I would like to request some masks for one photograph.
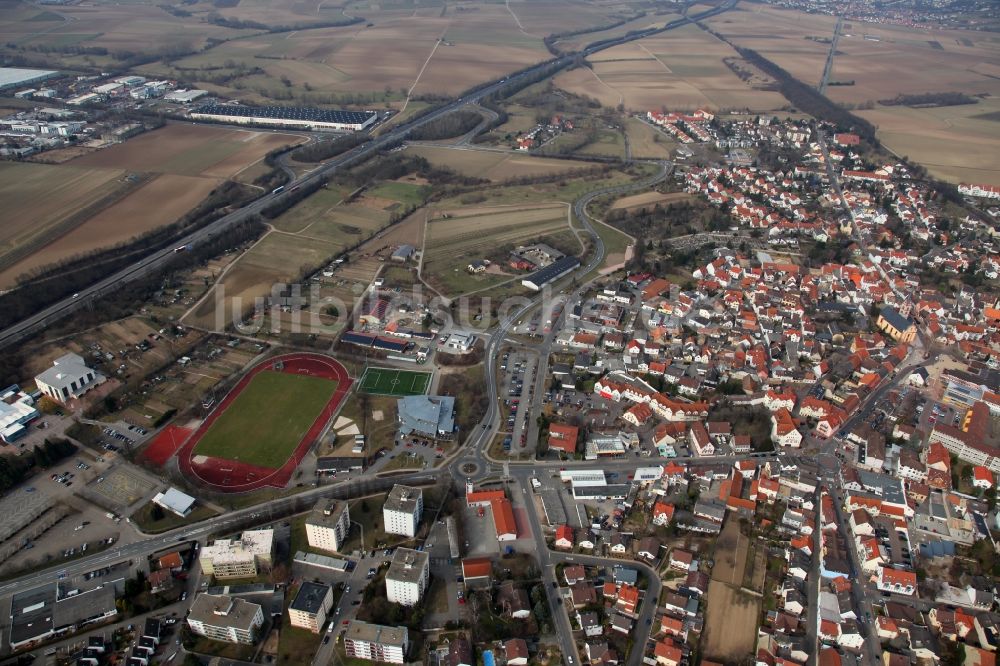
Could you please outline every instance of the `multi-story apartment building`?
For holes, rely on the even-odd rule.
[[[222,595],[201,594],[195,598],[186,621],[192,632],[210,639],[232,643],[253,644],[256,639],[257,631],[263,624],[264,618],[261,606],[241,599]]]
[[[336,552],[340,551],[348,536],[350,525],[349,508],[347,502],[328,499],[320,502],[314,509],[308,518],[305,524],[308,542],[311,547],[327,551]]]
[[[291,626],[309,630],[314,633],[320,633],[332,606],[333,601],[332,588],[328,585],[308,581],[303,583],[288,609]]]
[[[199,558],[203,573],[212,575],[216,578],[235,578],[256,576],[260,568],[270,568],[272,562],[273,540],[273,530],[247,530],[237,539],[220,539],[202,549]]]
[[[397,548],[394,555],[385,579],[387,596],[388,601],[407,606],[416,605],[420,601],[429,581],[429,554],[406,548]]]
[[[408,647],[408,631],[406,627],[391,627],[354,620],[349,625],[343,636],[345,651],[349,657],[374,661],[400,664],[405,663],[405,657]]]
[[[423,507],[422,489],[396,484],[389,494],[383,508],[383,519],[385,532],[389,534],[397,534],[411,537],[415,536],[422,515]]]

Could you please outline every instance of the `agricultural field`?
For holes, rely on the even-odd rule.
[[[486,179],[497,182],[515,178],[541,176],[559,173],[567,173],[580,169],[591,168],[591,163],[534,157],[524,153],[512,151],[508,153],[503,152],[421,145],[408,147],[407,152],[423,157],[436,166],[448,167],[464,175]]]
[[[625,131],[628,138],[633,159],[669,159],[678,144],[674,139],[663,132],[636,118],[630,117],[625,120]]]
[[[120,144],[56,165],[24,163],[0,165],[0,194],[6,203],[0,221],[10,214],[10,223],[0,224],[0,288],[12,286],[21,274],[54,262],[120,243],[177,220],[202,201],[222,180],[234,177],[249,166],[257,165],[271,149],[304,140],[296,135],[174,124],[138,136]]]
[[[164,64],[158,62],[139,69],[152,75],[178,77],[197,82],[200,87],[225,95],[257,103],[278,101],[309,104],[383,104],[399,109],[408,94],[458,93],[486,79],[498,77],[549,57],[540,36],[523,33],[503,4],[418,9],[388,6],[351,8],[352,15],[363,16],[368,21],[347,26],[318,28],[285,33],[262,34],[225,42],[205,51]]]
[[[115,202],[47,245],[43,249],[20,261],[9,270],[0,273],[0,285],[22,273],[84,253],[112,246],[176,221],[199,203],[215,188],[217,181],[212,179],[163,174],[144,184],[124,198]]]
[[[633,31],[638,31],[654,27],[658,28],[675,19],[679,18],[680,14],[668,13],[658,13],[653,15],[648,14],[629,21],[617,27],[605,30],[581,34],[557,40],[555,45],[565,51],[573,51],[580,50],[592,43],[603,40],[619,37]],[[565,32],[564,28],[555,32]]]
[[[485,206],[454,209],[428,220],[421,273],[424,280],[444,294],[453,295],[479,290],[519,279],[521,274],[506,269],[502,262],[508,252],[518,245],[538,239],[554,244],[551,237],[563,232],[568,236],[561,239],[568,249],[579,250],[579,245],[569,227],[569,210],[567,204],[547,204],[524,207],[520,206]],[[493,259],[494,265],[484,273],[471,274],[465,269],[472,259]]]
[[[26,256],[43,244],[47,235],[68,231],[84,221],[75,219],[79,211],[125,193],[132,187],[121,169],[92,169],[28,163],[0,162],[0,198],[4,203],[0,215],[0,266],[15,269],[0,271],[0,286],[7,287],[12,285],[17,275],[27,270],[29,266],[18,266],[15,255]]]
[[[194,456],[217,457],[266,468],[278,468],[286,462],[335,392],[337,382],[325,378],[280,372],[265,371],[257,374],[213,424],[195,446]],[[254,433],[254,437],[247,437],[247,433]]]
[[[622,104],[627,110],[642,112],[652,109],[691,110],[702,107],[718,110],[748,108],[755,111],[771,110],[785,106],[785,101],[778,93],[755,89],[743,81],[725,65],[722,59],[738,57],[735,51],[722,41],[695,26],[685,26],[675,30],[603,51],[590,58],[593,68],[578,68],[561,74],[555,78],[556,85],[572,93],[596,98],[605,106],[614,107]]]
[[[638,194],[625,196],[615,201],[611,206],[611,210],[615,210],[624,209],[629,211],[633,211],[643,209],[651,209],[658,205],[666,205],[674,202],[695,199],[692,195],[683,192],[665,193],[653,191]]]
[[[752,652],[756,633],[760,599],[741,590],[751,543],[750,538],[742,534],[740,521],[728,521],[715,545],[714,563],[707,595],[707,607],[702,648],[706,657],[723,661],[734,659]]]
[[[305,139],[299,135],[198,125],[171,124],[162,128],[142,134],[125,142],[79,158],[71,162],[71,166],[127,169],[132,170],[223,179],[232,177],[244,169],[262,160],[269,151],[286,145],[300,143]]]
[[[40,6],[27,3],[4,2],[0,14],[0,42],[2,51],[13,51],[8,45],[56,49],[71,46],[106,49],[110,52],[172,53],[203,48],[210,39],[227,39],[249,34],[253,31],[231,29],[206,22],[202,16],[179,18],[167,13],[153,2],[105,3],[90,3]],[[56,68],[71,69],[77,66],[98,66],[118,62],[110,55],[75,55],[56,52],[32,52],[32,57],[48,62]],[[211,8],[211,3],[205,3],[205,8]]]
[[[903,106],[884,107],[879,105],[875,109],[855,112],[878,126],[877,136],[884,146],[898,155],[905,156],[925,166],[932,175],[953,183],[972,182],[1000,186],[1000,98],[994,97],[973,105],[967,105],[931,108],[911,108]]]
[[[264,237],[229,267],[216,284],[185,316],[183,320],[193,325],[214,330],[223,328],[253,310],[255,299],[269,295],[275,283],[288,283],[296,281],[302,272],[320,267],[339,251],[339,246],[329,242],[278,232],[272,232]]]

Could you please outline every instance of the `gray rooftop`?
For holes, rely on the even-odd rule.
[[[299,611],[314,615],[318,613],[323,606],[324,600],[330,592],[331,588],[327,585],[307,581],[303,583],[289,607],[290,609]]]
[[[354,619],[349,625],[344,635],[344,640],[353,640],[392,646],[405,647],[408,640],[408,633],[406,627],[391,627],[382,625],[372,624]]]
[[[254,627],[253,619],[261,606],[238,598],[234,598],[224,595],[199,594],[195,599],[188,616],[189,621],[201,622],[207,625],[248,631]]]
[[[347,510],[348,504],[345,502],[332,499],[324,499],[317,504],[309,515],[307,522],[309,524],[330,527],[336,526],[345,510]]]
[[[422,498],[422,489],[396,484],[392,489],[387,498],[383,508],[387,510],[400,512],[411,514],[415,511]]]
[[[429,557],[428,553],[405,548],[397,548],[394,554],[388,571],[386,575],[386,579],[410,583],[416,583],[419,579],[424,568],[429,565]]]
[[[86,366],[82,358],[78,354],[68,353],[52,361],[54,365],[36,376],[36,381],[40,381],[56,389],[68,388],[75,381],[93,371]]]
[[[445,433],[450,433],[454,431],[454,397],[448,396],[426,396],[420,395],[401,398],[397,402],[401,433],[406,436],[414,432],[426,434]]]

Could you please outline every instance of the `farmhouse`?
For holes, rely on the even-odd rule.
[[[306,107],[249,106],[235,105],[207,105],[190,112],[191,118],[241,124],[301,127],[314,130],[361,131],[374,124],[378,116],[374,111],[357,111],[329,110]]]
[[[87,367],[79,355],[72,353],[67,353],[53,361],[53,366],[35,377],[36,384],[41,392],[56,401],[62,403],[79,397],[95,386],[104,381],[104,377]]]

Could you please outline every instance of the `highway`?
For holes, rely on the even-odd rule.
[[[0,348],[5,347],[48,326],[91,302],[104,296],[126,283],[136,280],[167,267],[174,255],[174,249],[181,246],[196,245],[257,214],[273,202],[290,195],[293,189],[323,180],[338,170],[360,161],[394,144],[405,140],[413,130],[444,116],[468,104],[474,104],[508,86],[515,85],[551,68],[556,71],[572,64],[579,55],[588,56],[603,50],[679,27],[724,12],[735,6],[736,0],[731,0],[726,4],[668,23],[661,28],[652,28],[592,44],[582,51],[546,61],[513,75],[482,86],[470,93],[455,99],[426,115],[404,123],[373,140],[331,160],[309,173],[288,183],[284,192],[277,194],[267,194],[247,205],[197,230],[161,249],[119,270],[72,295],[18,322],[8,324],[0,333]]]

